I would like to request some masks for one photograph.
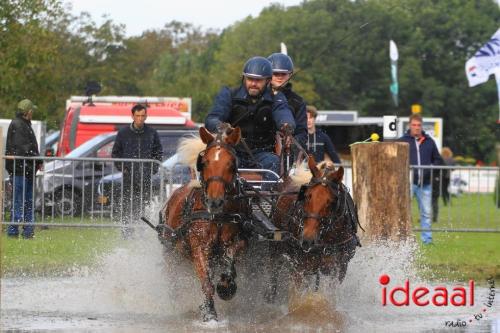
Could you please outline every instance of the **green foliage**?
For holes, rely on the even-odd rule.
[[[22,98],[30,98],[41,107],[36,119],[46,119],[50,127],[57,127],[64,111],[64,102],[70,95],[81,94],[87,80],[99,80],[103,85],[103,94],[126,95],[163,95],[193,97],[194,119],[201,122],[212,105],[215,95],[223,85],[235,86],[240,83],[243,64],[249,58],[256,55],[266,56],[279,50],[279,43],[284,41],[295,64],[294,87],[307,101],[321,109],[358,110],[362,116],[379,116],[385,114],[409,115],[411,104],[422,104],[424,116],[444,117],[444,144],[459,154],[487,162],[494,160],[494,142],[500,139],[495,121],[498,113],[498,99],[494,80],[477,87],[468,88],[464,70],[465,61],[499,28],[500,10],[493,0],[453,0],[445,1],[423,0],[306,0],[300,5],[286,8],[278,4],[272,4],[255,17],[248,17],[228,27],[221,32],[205,31],[189,23],[169,22],[160,30],[146,31],[140,36],[125,38],[122,26],[114,24],[110,18],[98,26],[85,12],[77,17],[71,16],[62,5],[62,0],[0,0],[0,115],[7,118],[13,115],[16,102]],[[390,38],[397,43],[400,56],[398,67],[400,92],[398,109],[393,106],[389,89],[390,73],[388,46]]]

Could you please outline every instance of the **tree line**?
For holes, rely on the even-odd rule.
[[[222,85],[237,86],[240,82],[243,63],[250,57],[257,55],[266,56],[279,50],[280,42],[284,42],[295,64],[294,88],[310,103],[321,109],[338,110],[357,110],[362,116],[378,116],[386,114],[409,115],[412,104],[422,104],[424,116],[442,117],[444,121],[444,143],[456,153],[488,161],[495,160],[494,145],[499,139],[499,129],[495,122],[498,115],[498,98],[494,80],[475,88],[468,88],[464,70],[465,61],[500,27],[500,9],[493,0],[357,0],[310,0],[288,8],[275,4],[268,6],[256,17],[248,17],[220,31],[203,30],[191,23],[169,22],[161,29],[144,31],[140,36],[126,37],[124,27],[108,18],[98,25],[89,14],[72,15],[60,0],[0,0],[0,112],[3,119],[14,116],[16,102],[23,98],[31,98],[40,108],[34,119],[44,119],[52,129],[58,127],[63,117],[65,101],[70,95],[81,95],[87,81],[99,81],[103,87],[102,95],[151,95],[192,97],[194,119],[201,122],[211,106],[214,97]],[[389,90],[390,79],[389,42],[392,38],[399,47],[399,107],[394,107]]]

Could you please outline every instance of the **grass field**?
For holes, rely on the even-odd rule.
[[[463,195],[459,197],[453,197],[451,206],[444,206],[440,198],[440,210],[437,223],[432,224],[432,228],[443,229],[475,229],[479,230],[492,229],[499,231],[495,233],[465,232],[433,232],[433,245],[420,245],[420,252],[417,262],[421,274],[429,279],[466,281],[472,278],[478,281],[483,281],[490,276],[500,279],[500,210],[495,207],[493,195],[475,195]],[[414,227],[419,227],[419,221],[416,200],[412,201],[412,218]],[[421,233],[417,233],[418,239]]]
[[[2,272],[9,275],[26,274],[42,275],[63,274],[79,266],[92,265],[98,255],[115,247],[120,239],[119,229],[58,228],[52,227],[47,230],[37,230],[34,240],[14,239],[6,237],[4,232],[2,236]],[[420,274],[429,279],[440,280],[467,281],[471,278],[483,282],[489,275],[500,279],[500,233],[475,233],[433,232],[434,245],[421,245],[416,262]],[[492,195],[465,195],[458,198],[453,198],[451,207],[441,207],[439,221],[432,227],[441,228],[475,228],[500,229],[500,210],[495,208]],[[413,201],[413,214],[414,227],[418,227],[418,211]],[[110,221],[83,219],[82,223],[105,223]],[[79,220],[65,219],[65,223],[78,223]]]
[[[436,228],[471,229],[495,229],[500,232],[500,209],[495,207],[493,194],[469,194],[458,197],[452,197],[451,201],[451,205],[445,206],[439,197],[439,208],[438,221],[431,227]],[[414,227],[419,227],[418,223],[419,219],[417,204],[415,198],[412,203],[412,221],[414,221]]]
[[[118,229],[58,228],[52,228],[48,230],[36,230],[35,239],[11,238],[2,233],[2,273],[9,275],[18,275],[22,274],[37,275],[49,275],[70,273],[72,269],[87,265],[92,265],[98,255],[114,247],[121,236]]]

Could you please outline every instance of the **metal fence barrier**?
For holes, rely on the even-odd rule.
[[[144,214],[156,221],[160,207],[166,200],[173,190],[192,179],[191,170],[186,166],[177,165],[173,167],[154,160],[96,158],[21,157],[12,158],[3,157],[5,162],[8,158],[15,168],[21,166],[23,173],[27,167],[32,168],[31,173],[36,175],[31,185],[33,200],[27,200],[26,188],[20,193],[15,178],[11,179],[7,174],[4,178],[3,217],[4,225],[23,225],[26,219],[18,217],[33,212],[36,225],[40,227],[60,226],[101,227],[105,228],[122,227],[124,223],[136,221]],[[412,184],[418,175],[432,178],[431,186],[433,201],[432,231],[447,231],[500,232],[500,179],[500,167],[424,166],[411,166],[409,179]],[[345,164],[344,183],[352,192],[352,167]],[[417,204],[413,202],[412,209],[414,231],[422,231],[417,222],[419,217]],[[36,170],[34,159],[43,162],[43,168]],[[143,227],[141,223],[135,224],[131,223],[131,227]],[[421,181],[417,186],[425,186]],[[125,176],[121,170],[127,170]]]
[[[190,176],[183,173],[181,168],[167,169],[159,161],[139,159],[81,158],[31,157],[22,157],[10,158],[4,157],[4,161],[10,160],[14,169],[18,169],[17,175],[36,174],[23,188],[22,178],[4,176],[3,217],[3,225],[23,225],[28,221],[32,221],[31,214],[36,222],[36,226],[46,227],[51,226],[107,227],[120,227],[122,223],[138,220],[143,214],[150,215],[152,211],[158,212],[159,206],[174,188],[189,180]],[[36,170],[35,160],[43,163],[42,169]]]
[[[422,187],[426,185],[430,186],[432,195],[432,216],[431,230],[449,232],[500,232],[500,167],[441,166],[411,166],[410,178],[411,184]],[[419,211],[415,200],[413,200],[412,211],[414,231],[422,231],[422,228],[418,227]]]

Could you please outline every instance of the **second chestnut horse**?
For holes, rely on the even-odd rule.
[[[273,215],[273,221],[278,228],[290,232],[291,236],[290,241],[284,246],[279,247],[280,252],[286,252],[292,263],[292,276],[296,286],[301,285],[304,277],[308,275],[316,275],[316,290],[319,285],[319,273],[326,275],[333,275],[341,283],[345,277],[348,264],[354,255],[356,247],[360,245],[359,240],[356,234],[358,221],[356,209],[348,191],[342,182],[344,171],[343,166],[334,171],[333,165],[323,164],[324,169],[319,169],[313,157],[309,155],[308,166],[312,175],[309,180],[301,183],[296,180],[291,179],[285,182],[283,193],[278,199]],[[265,297],[270,301],[274,299],[277,281],[277,276],[273,273],[271,283]],[[280,253],[274,253],[275,257]]]

